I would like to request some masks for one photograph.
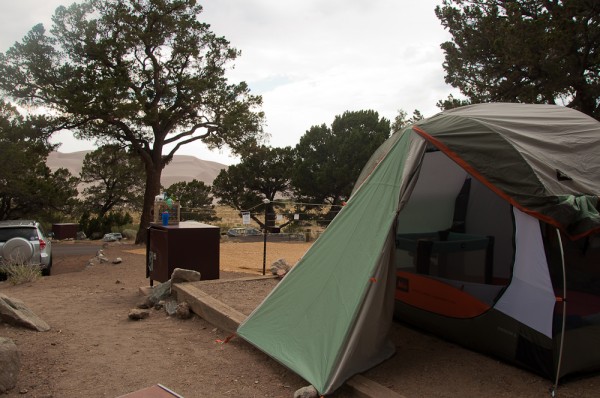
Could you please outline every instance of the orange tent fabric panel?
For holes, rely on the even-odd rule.
[[[421,309],[442,315],[457,318],[471,318],[480,315],[489,309],[489,305],[480,301],[471,295],[453,286],[429,277],[401,271],[397,271],[395,299]]]

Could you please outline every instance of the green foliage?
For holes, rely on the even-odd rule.
[[[180,182],[173,184],[165,190],[168,197],[180,203],[180,217],[185,220],[206,221],[216,221],[220,219],[216,216],[215,206],[213,204],[213,200],[210,194],[211,190],[204,182],[195,179],[190,182]]]
[[[293,151],[290,147],[282,148],[275,148],[264,146],[259,146],[252,149],[251,153],[247,154],[238,165],[233,165],[221,171],[214,181],[212,189],[215,196],[219,198],[219,203],[230,206],[241,211],[257,208],[267,216],[267,226],[273,226],[275,219],[275,204],[260,205],[266,198],[271,202],[278,196],[288,196],[290,192],[290,177],[294,163]],[[263,228],[265,224],[264,217],[256,213],[251,213],[251,217]]]
[[[415,123],[418,121],[423,119],[423,116],[420,111],[414,110],[411,118],[407,118],[408,114],[404,110],[400,109],[393,122],[391,126],[391,132],[394,133],[401,131],[403,128]]]
[[[263,112],[258,111],[263,102],[260,96],[251,95],[246,82],[230,84],[224,74],[239,54],[225,38],[216,36],[199,17],[203,8],[193,0],[88,0],[81,3],[57,8],[49,35],[41,24],[34,27],[23,39],[0,56],[0,90],[30,105],[50,108],[48,132],[69,128],[79,137],[112,143],[117,142],[128,146],[144,162],[146,177],[143,210],[137,242],[141,241],[150,222],[154,198],[160,191],[161,171],[181,146],[200,140],[213,149],[228,144],[237,154],[262,137]],[[171,148],[168,153],[162,154],[167,145]]]
[[[126,228],[122,230],[122,234],[124,238],[129,239],[135,239],[137,230],[134,229]]]
[[[12,106],[0,100],[0,169],[0,219],[34,218],[42,220],[51,218],[53,213],[58,212],[65,214],[70,213],[76,201],[78,180],[65,169],[59,169],[53,172],[46,166],[46,158],[53,147],[47,142],[47,136],[43,132],[43,120],[34,118],[25,118]]]
[[[292,184],[301,202],[326,203],[333,205],[329,214],[325,215],[325,219],[331,220],[339,210],[339,206],[349,197],[355,182],[364,166],[373,153],[390,136],[390,121],[384,118],[379,118],[378,113],[372,110],[348,112],[336,117],[330,128],[325,125],[311,127],[300,140],[296,148],[297,157],[292,177]]]
[[[472,103],[489,102],[511,102],[564,104],[600,120],[600,15],[600,2],[583,0],[552,1],[538,0],[517,0],[513,1],[485,0],[475,2],[462,0],[445,0],[441,6],[436,7],[436,15],[452,36],[452,41],[441,44],[445,54],[446,82],[459,89]]]
[[[136,211],[141,210],[143,201],[144,183],[144,168],[139,158],[117,145],[107,145],[85,155],[80,176],[82,182],[89,184],[83,191],[83,211],[94,213],[101,218],[109,211],[126,206]]]
[[[447,110],[452,109],[471,104],[471,101],[462,99],[455,98],[453,95],[449,95],[446,100],[439,100],[436,104],[436,106],[442,110]]]
[[[116,229],[117,231],[121,227],[132,223],[133,219],[129,213],[119,212],[110,212],[101,217],[97,216],[92,217],[89,213],[84,213],[79,221],[79,227],[87,236],[93,239],[96,238],[101,238],[104,234],[112,232]]]

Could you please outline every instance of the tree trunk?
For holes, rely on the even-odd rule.
[[[162,171],[164,166],[160,160],[154,162],[151,166],[146,165],[146,187],[144,195],[143,209],[140,221],[140,225],[136,237],[135,244],[145,244],[147,241],[147,230],[153,220],[153,214],[155,198],[160,192],[160,182]]]
[[[254,215],[251,215],[251,219],[255,221],[258,225],[260,230],[263,230],[265,227],[264,220]]]
[[[264,205],[264,209],[262,212],[262,219],[257,215],[252,214],[251,217],[258,224],[260,229],[263,230],[266,228],[269,230],[275,226],[276,220],[276,215],[273,203],[269,203]]]
[[[265,209],[265,219],[266,223],[265,227],[269,230],[273,227],[275,226],[276,219],[276,215],[273,203],[267,203]]]

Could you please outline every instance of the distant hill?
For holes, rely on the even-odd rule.
[[[174,183],[183,181],[188,182],[194,179],[201,181],[208,185],[212,185],[213,181],[222,169],[226,169],[229,166],[217,162],[202,160],[193,156],[185,155],[175,155],[173,161],[165,167],[162,173],[161,182],[164,187],[168,187]],[[50,153],[47,159],[47,166],[53,171],[59,168],[67,168],[72,175],[78,176],[81,170],[84,156],[91,151],[81,151],[69,153],[55,152]]]

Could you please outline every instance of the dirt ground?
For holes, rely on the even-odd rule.
[[[140,300],[139,288],[150,283],[145,277],[145,249],[131,244],[110,243],[103,251],[109,259],[122,258],[122,263],[87,265],[92,256],[75,256],[55,260],[52,276],[27,284],[15,286],[0,281],[0,292],[23,301],[52,327],[49,332],[36,332],[0,323],[0,336],[11,338],[20,349],[21,369],[17,387],[4,396],[57,398],[94,397],[116,397],[159,383],[187,398],[202,397],[292,397],[294,392],[308,383],[239,338],[234,338],[226,344],[219,343],[230,335],[196,316],[186,321],[167,316],[164,311],[153,310],[149,318],[139,321],[130,321],[126,315]],[[395,324],[391,335],[397,346],[397,355],[363,375],[409,398],[426,397],[548,397],[551,382],[490,357],[478,354],[401,324]],[[221,279],[262,274],[263,243],[221,243]],[[273,286],[266,282],[236,283],[214,285],[212,295],[247,314]],[[557,397],[597,397],[600,384],[600,374],[570,380],[559,388]],[[267,273],[270,264],[281,257],[294,264],[311,245],[306,243],[268,243],[267,256]],[[344,397],[345,392],[337,392],[333,397]]]

